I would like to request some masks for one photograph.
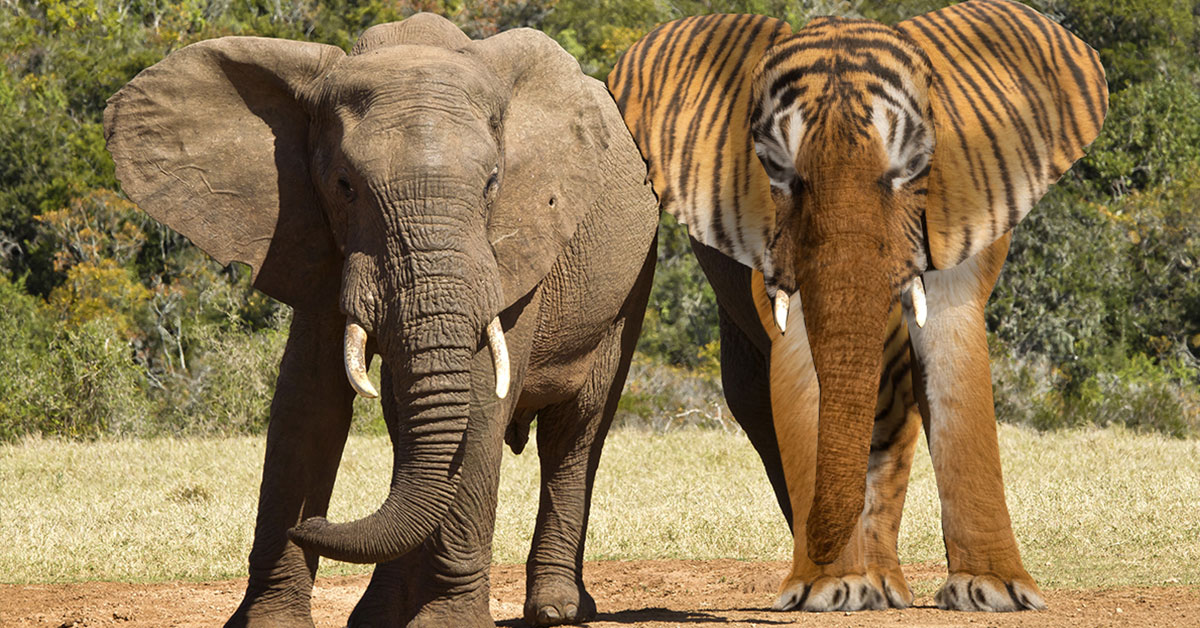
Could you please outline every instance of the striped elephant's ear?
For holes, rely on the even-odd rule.
[[[607,78],[608,86],[648,166],[648,174],[663,208],[688,227],[691,237],[753,268],[761,269],[768,239],[774,228],[775,213],[768,178],[754,153],[750,129],[753,73],[767,48],[791,35],[791,27],[782,20],[756,15],[712,15],[688,17],[661,25],[627,50]]]
[[[1094,50],[1056,23],[1022,4],[1005,0],[972,0],[901,22],[896,27],[927,53],[935,76],[932,102],[936,139],[930,174],[926,219],[932,265],[939,269],[949,268],[970,257],[1010,230],[1097,137],[1107,110],[1107,89],[1104,71]]]

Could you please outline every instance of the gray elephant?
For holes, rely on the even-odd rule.
[[[105,115],[106,138],[125,192],[149,214],[182,233],[220,262],[242,261],[252,267],[255,287],[295,308],[273,402],[247,592],[227,626],[311,626],[310,595],[320,556],[378,565],[349,625],[491,626],[488,579],[500,457],[505,440],[519,453],[536,416],[542,499],[527,568],[526,620],[537,626],[582,621],[596,613],[580,575],[592,480],[628,367],[649,292],[658,210],[641,158],[604,85],[582,74],[576,61],[547,36],[524,28],[474,42],[444,18],[425,14],[366,30],[349,56],[334,46],[283,40],[231,36],[187,46],[140,74],[110,99]],[[365,370],[374,353],[383,359],[380,394],[395,457],[389,496],[374,515],[335,525],[324,519],[357,394],[376,395]]]

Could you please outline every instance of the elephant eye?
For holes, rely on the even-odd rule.
[[[485,184],[485,188],[484,193],[486,197],[490,197],[495,194],[498,184],[498,166],[495,166],[491,172]]]
[[[355,200],[356,196],[356,192],[346,176],[344,174],[339,177],[337,183],[339,190],[346,201],[351,202]]]

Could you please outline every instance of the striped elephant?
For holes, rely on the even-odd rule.
[[[1094,51],[1057,24],[1025,6],[1003,0],[972,0],[889,26],[866,20],[819,18],[795,32],[783,21],[761,16],[713,14],[664,24],[628,49],[608,78],[609,87],[647,162],[661,205],[689,229],[695,251],[719,302],[723,382],[728,403],[761,456],[794,537],[793,568],[781,586],[775,608],[825,611],[908,606],[914,598],[897,561],[896,539],[915,443],[923,421],[938,485],[950,577],[935,597],[940,608],[1001,611],[1045,607],[1039,589],[1022,564],[1003,493],[983,311],[1008,251],[1011,230],[1097,136],[1107,110],[1106,77]]]

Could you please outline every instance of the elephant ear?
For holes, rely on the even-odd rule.
[[[457,49],[471,42],[469,37],[450,21],[443,17],[432,13],[418,13],[401,21],[375,25],[363,32],[353,47],[351,54],[355,55],[375,49],[399,45],[423,45],[453,49]]]
[[[341,258],[316,198],[309,173],[308,144],[309,118],[304,105],[306,87],[336,64],[345,54],[334,46],[254,37],[229,37],[199,42],[179,50],[141,73],[109,99],[104,116],[105,137],[124,191],[147,213],[185,236],[223,265],[237,260],[251,266],[254,285],[268,295],[299,308],[317,309],[336,306],[341,276]]]
[[[764,254],[775,227],[775,210],[768,176],[756,155],[751,132],[752,90],[757,65],[768,49],[792,35],[791,27],[782,20],[756,15],[714,15],[684,18],[660,26],[626,50],[608,77],[607,84],[648,166],[649,175],[663,208],[688,227],[691,237],[752,268],[763,270]]]
[[[1064,174],[1098,135],[1107,111],[1107,88],[1104,71],[1094,50],[1056,23],[1024,5],[1003,0],[972,0],[901,22],[896,28],[915,42],[929,57],[935,78],[932,101],[936,143],[930,169],[926,218],[931,262],[938,270],[952,267],[983,249],[1014,227],[1059,177]]]
[[[470,44],[463,50],[476,56],[510,87],[510,96],[500,126],[502,158],[499,175],[499,191],[488,222],[488,236],[500,269],[502,294],[507,305],[529,292],[553,266],[581,220],[604,194],[604,175],[617,155],[609,147],[610,133],[621,123],[609,96],[600,83],[583,74],[576,60],[547,35],[531,29],[514,29]]]

